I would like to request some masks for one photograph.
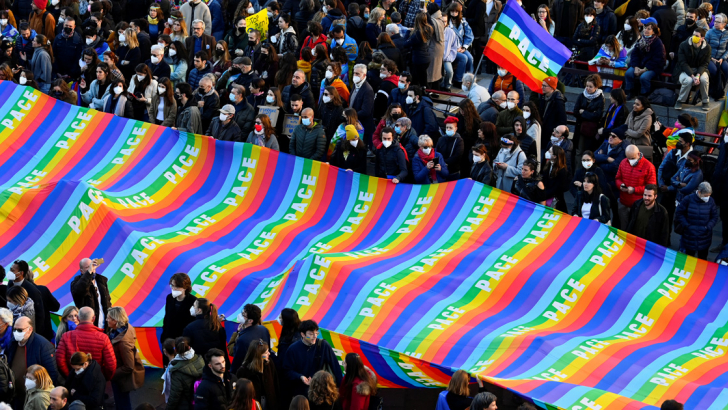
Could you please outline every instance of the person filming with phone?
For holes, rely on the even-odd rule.
[[[103,328],[105,324],[105,320],[108,310],[111,306],[110,296],[107,282],[107,278],[97,273],[96,268],[103,263],[103,259],[94,259],[84,258],[79,263],[80,275],[75,277],[71,283],[71,293],[73,297],[74,305],[79,308],[85,307],[89,307],[93,309],[95,318],[93,324],[96,326]]]
[[[412,158],[412,168],[416,184],[427,184],[445,182],[448,180],[449,172],[443,157],[439,152],[435,152],[432,139],[428,135],[424,134],[419,137],[418,143],[419,148],[416,154],[416,158]]]

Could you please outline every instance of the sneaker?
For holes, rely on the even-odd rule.
[[[682,102],[678,101],[677,101],[674,107],[675,110],[682,110],[683,106],[682,107]]]
[[[704,111],[708,111],[710,110],[709,103],[709,101],[708,103],[707,101],[702,103],[702,110]]]

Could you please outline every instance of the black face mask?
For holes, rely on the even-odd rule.
[[[677,142],[676,145],[676,149],[681,150],[681,152],[684,148],[684,146],[681,142]]]
[[[200,94],[202,95],[206,94],[206,92],[204,88],[205,87],[199,87],[199,89],[198,89]]]
[[[401,118],[401,114],[397,113],[393,114],[391,114],[392,119],[396,120],[400,118]]]
[[[695,20],[693,19],[686,18],[685,21],[686,26],[691,26],[695,24]]]
[[[70,35],[73,33],[73,29],[69,27],[64,27],[63,31],[64,31],[65,34]]]
[[[222,56],[224,54],[224,50],[220,49],[216,49],[216,55],[218,56]]]
[[[55,91],[54,94],[56,98],[59,98],[63,96],[64,95],[62,91]]]
[[[242,70],[238,67],[233,66],[231,69],[231,73],[234,75],[241,74],[242,72]]]

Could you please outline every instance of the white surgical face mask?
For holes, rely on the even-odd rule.
[[[267,17],[269,18],[273,17],[273,13],[271,12],[267,12]]]
[[[323,96],[322,99],[324,103],[329,103],[331,100],[330,96]]]
[[[119,95],[120,94],[123,92],[123,87],[119,86],[115,87],[114,90],[115,94]]]
[[[709,201],[710,197],[711,196],[700,197],[699,193],[698,195],[699,197],[703,202],[707,203]]]
[[[166,88],[162,87],[158,87],[158,92],[160,95],[165,93],[166,92]]]
[[[559,143],[560,139],[554,136],[551,136],[551,142],[555,145]]]
[[[10,281],[14,281],[16,279],[16,275],[12,271],[8,271],[6,275],[6,278]]]
[[[192,317],[193,315],[193,317],[197,315],[196,312],[196,310],[194,306],[191,306],[190,309],[190,313]]]
[[[123,34],[119,36],[119,41],[123,43],[127,40],[126,39],[125,34],[124,36]]]
[[[83,373],[85,369],[86,368],[80,368],[82,369],[75,370],[76,375],[79,375]]]
[[[269,103],[274,103],[275,99],[273,96],[268,95],[266,98],[266,101]]]
[[[25,85],[27,82],[27,78],[25,77],[20,77],[19,80],[20,85]]]
[[[312,56],[314,56],[315,58],[316,54],[315,49],[312,49],[311,52]]]
[[[13,335],[14,339],[18,342],[21,342],[25,337],[25,332],[16,330],[13,331]]]
[[[629,163],[633,166],[634,166],[638,163],[639,159],[629,159]]]
[[[516,103],[511,102],[507,102],[507,106],[509,110],[512,110],[516,105]]]
[[[406,104],[413,104],[414,102],[413,98],[408,96],[407,98],[406,96]]]
[[[247,9],[248,14],[252,15],[253,13],[254,15],[255,11],[253,7],[252,6]]]
[[[631,31],[632,28],[630,24],[626,23],[624,25],[624,30],[627,31]]]
[[[0,25],[5,26],[7,25],[8,21],[8,19],[0,19]]]
[[[358,85],[359,84],[364,80],[362,78],[358,76],[354,76],[353,79],[354,83]]]
[[[26,378],[25,381],[25,386],[26,390],[30,390],[36,388],[36,382]]]
[[[590,169],[592,167],[593,163],[592,161],[582,161],[582,164],[585,169]]]
[[[529,111],[523,111],[523,115],[524,119],[528,119],[531,115],[531,112]]]
[[[138,81],[140,82],[144,80],[146,76],[144,75],[137,74],[136,76]]]
[[[65,19],[61,17],[60,16],[58,20],[59,24],[63,24],[65,21]]]
[[[277,44],[277,36],[273,36],[272,38],[271,36],[271,42],[275,44],[276,42]]]
[[[507,107],[507,103],[508,102],[504,101],[503,102],[499,104],[500,108],[505,109]]]
[[[175,49],[169,49],[169,56],[171,57],[175,56],[177,52],[176,51]]]
[[[585,19],[586,23],[589,24],[593,21],[594,17],[592,16],[586,16]]]
[[[429,155],[431,151],[431,148],[427,147],[429,148],[423,148],[422,151],[427,155]]]
[[[60,0],[51,0],[52,7],[53,6],[57,6],[59,4]]]
[[[382,145],[386,148],[388,148],[392,145],[392,141],[390,140],[386,140],[388,141],[382,141]]]
[[[13,303],[8,301],[7,304],[8,308],[11,310],[15,309],[17,306],[17,305]]]
[[[383,73],[380,73],[380,78],[383,79],[387,78],[387,75]]]
[[[545,159],[547,160],[551,160],[552,158],[552,157],[551,153],[547,151],[545,154]]]
[[[508,71],[504,69],[498,69],[497,71],[499,76],[502,77],[506,76],[508,73]]]
[[[223,113],[220,113],[219,118],[221,122],[223,122],[227,120],[227,114]]]
[[[168,18],[168,20],[167,21],[170,26],[172,26],[174,24],[174,20],[172,18]]]
[[[79,67],[81,67],[82,68],[87,66],[86,62],[82,59],[80,59],[79,62]]]
[[[326,71],[325,77],[327,78],[325,79],[331,79],[333,76],[333,72],[329,71]]]
[[[174,298],[176,298],[182,295],[183,292],[178,290],[172,290],[172,292],[171,293]]]
[[[153,55],[152,57],[151,55],[151,60],[152,64],[158,64],[159,60],[159,58],[158,57]]]
[[[93,43],[93,39],[89,38],[86,38],[86,43],[87,45],[91,45]],[[0,23],[2,23],[2,20],[0,20]]]
[[[358,139],[356,140],[351,140],[350,142],[353,147],[357,147],[359,141]]]
[[[482,159],[479,155],[475,155],[474,153],[473,157],[473,161],[474,163],[478,163],[482,161]]]

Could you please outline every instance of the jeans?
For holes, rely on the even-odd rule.
[[[118,384],[112,381],[111,383],[113,392],[115,405],[117,410],[131,410],[132,406],[130,396],[130,392],[122,392]]]
[[[454,82],[462,82],[462,77],[464,76],[465,72],[466,65],[468,64],[467,57],[464,53],[457,53],[454,61],[452,62],[444,62],[444,74],[442,83],[443,87],[448,88],[452,85],[453,76],[453,62],[456,63],[457,65],[457,70],[454,75]],[[470,61],[471,71],[468,72],[472,72],[472,60]]]
[[[723,90],[719,90],[716,88],[721,86],[718,75],[718,68],[722,71],[725,80],[728,80],[728,61],[723,61],[719,68],[711,59],[708,66],[708,70],[710,79],[710,83],[711,95],[723,94]]]
[[[47,95],[50,95],[51,85],[50,83],[40,83],[39,86],[41,92]]]
[[[649,94],[650,90],[650,82],[657,74],[653,71],[647,71],[642,73],[639,77],[635,77],[634,72],[634,67],[630,67],[625,74],[625,85],[624,89],[629,92],[633,90],[634,84],[638,79],[640,86],[641,94],[645,95]]]
[[[456,60],[458,63],[457,71],[456,71],[454,79],[455,82],[462,82],[462,79],[465,73],[472,73],[474,70],[474,61],[472,56],[469,51],[465,50],[466,51],[462,53],[458,52],[457,55]],[[461,63],[465,60],[465,64]]]

